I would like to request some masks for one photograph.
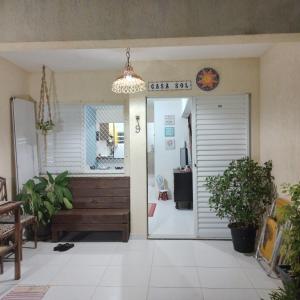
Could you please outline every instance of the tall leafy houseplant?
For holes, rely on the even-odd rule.
[[[72,195],[68,187],[69,181],[68,172],[66,171],[56,176],[56,177],[49,173],[45,176],[35,177],[27,181],[23,186],[22,191],[18,194],[17,199],[23,202],[23,209],[26,214],[30,214],[36,216],[39,224],[39,228],[45,228],[51,221],[55,213],[61,209],[72,209]]]
[[[254,251],[257,227],[260,223],[261,219],[267,208],[271,203],[275,195],[275,187],[271,173],[272,169],[272,161],[265,162],[263,166],[249,158],[246,157],[241,159],[232,161],[222,175],[214,176],[210,176],[206,178],[206,186],[211,195],[209,199],[209,205],[211,209],[216,211],[216,215],[222,219],[226,217],[229,221],[229,227],[231,230],[232,237],[235,250],[244,253],[249,253]]]
[[[286,223],[287,225],[283,233],[283,241],[281,249],[281,254],[284,258],[285,263],[289,265],[289,275],[296,283],[299,288],[300,286],[300,182],[292,185],[291,184],[287,184],[283,186],[283,192],[289,195],[291,199],[291,203],[289,205],[282,207],[280,211],[281,215],[281,222]]]

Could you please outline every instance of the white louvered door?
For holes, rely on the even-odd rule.
[[[192,116],[193,124],[193,161],[194,165],[193,169],[195,220],[196,234],[200,238],[223,239],[230,238],[230,232],[227,227],[228,221],[219,219],[210,209],[208,204],[209,194],[204,185],[206,176],[222,174],[225,169],[231,161],[245,156],[249,156],[250,143],[249,124],[249,95],[237,95],[233,96],[206,96],[193,98],[193,112]]]

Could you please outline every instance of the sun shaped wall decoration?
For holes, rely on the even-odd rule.
[[[196,82],[198,86],[201,90],[208,91],[210,91],[214,89],[218,86],[220,78],[218,72],[212,68],[208,67],[201,69],[197,74],[196,78]]]

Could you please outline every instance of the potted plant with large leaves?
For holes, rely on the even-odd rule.
[[[24,184],[21,192],[17,195],[17,199],[23,202],[23,206],[24,213],[36,216],[38,221],[38,235],[39,239],[44,239],[50,235],[50,225],[52,218],[57,211],[61,209],[72,209],[72,195],[68,187],[69,181],[68,172],[66,171],[56,176],[54,176],[48,172],[46,176],[35,177],[29,180]],[[32,234],[29,229],[27,233],[29,239]]]
[[[281,208],[279,212],[281,215],[281,222],[284,226],[283,235],[283,239],[281,249],[281,253],[285,265],[279,265],[277,269],[283,282],[286,284],[294,283],[298,288],[299,295],[300,285],[300,182],[292,185],[288,184],[283,185],[283,193],[288,194],[291,200],[290,204],[285,206]]]
[[[275,187],[271,173],[272,169],[272,161],[265,162],[263,166],[251,159],[246,157],[241,159],[232,161],[222,175],[214,176],[210,176],[206,178],[206,186],[211,195],[209,199],[209,207],[216,212],[216,215],[222,219],[227,218],[229,222],[234,248],[237,252],[248,253],[254,252],[255,248],[256,235],[257,229],[267,208],[271,203],[275,196]]]

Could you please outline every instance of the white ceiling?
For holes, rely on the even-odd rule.
[[[44,64],[55,71],[79,71],[88,70],[117,69],[122,68],[125,62],[125,49],[115,48],[113,49],[73,49],[51,50],[18,51],[10,52],[0,52],[0,56],[10,61],[24,69],[31,72],[39,71]],[[221,58],[259,57],[272,46],[268,43],[257,43],[255,44],[210,45],[192,46],[163,47],[135,48],[131,49],[131,61],[137,61],[168,60],[185,60],[198,59]]]

